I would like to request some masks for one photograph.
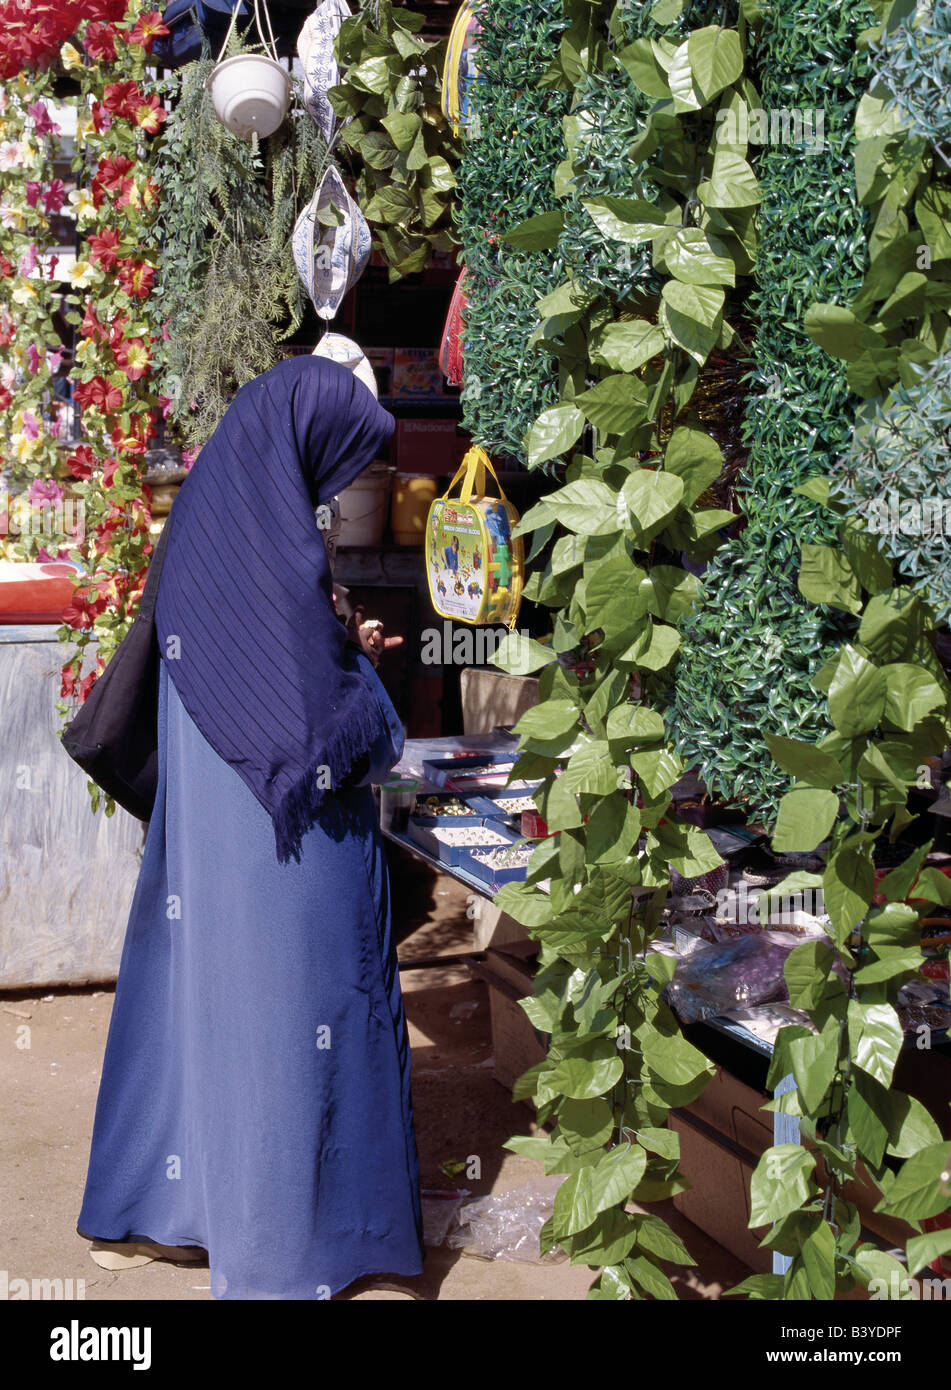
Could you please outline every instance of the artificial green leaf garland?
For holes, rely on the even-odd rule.
[[[876,16],[862,0],[831,7],[818,0],[776,0],[764,9],[753,52],[765,112],[822,112],[824,127],[822,148],[808,149],[804,135],[798,143],[769,143],[753,147],[763,195],[755,290],[750,308],[756,322],[752,391],[747,402],[745,435],[751,453],[737,485],[746,524],[742,535],[721,550],[702,577],[708,598],[703,610],[687,624],[670,696],[669,720],[682,756],[699,768],[711,794],[740,798],[749,812],[770,822],[788,779],[772,761],[764,739],[766,733],[806,740],[819,737],[827,726],[809,681],[844,626],[834,613],[804,606],[795,582],[801,544],[831,540],[835,527],[813,500],[796,494],[795,487],[817,472],[826,473],[848,443],[855,404],[845,365],[830,360],[807,336],[799,309],[815,298],[848,298],[858,290],[866,262],[864,219],[854,187],[852,122],[868,69],[867,58],[857,50],[857,36]]]

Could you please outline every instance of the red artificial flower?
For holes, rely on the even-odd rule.
[[[101,266],[104,271],[111,271],[118,262],[118,248],[120,241],[120,234],[116,229],[107,227],[100,233],[89,236],[90,260]]]
[[[106,110],[113,114],[131,119],[134,111],[139,103],[144,100],[144,95],[134,80],[128,79],[106,85],[103,94],[102,103]]]
[[[95,588],[86,586],[75,589],[63,613],[64,622],[74,628],[88,630],[106,607],[106,600],[99,596]],[[88,688],[82,695],[82,686],[87,683],[84,681],[80,688],[82,700],[88,692]]]
[[[130,115],[137,125],[151,134],[156,134],[167,117],[167,112],[155,94],[147,98],[143,96]]]
[[[62,208],[65,198],[65,186],[62,179],[56,177],[43,192],[42,199],[45,213],[49,216],[59,212]]]
[[[128,259],[118,262],[118,277],[121,288],[131,297],[145,299],[151,291],[155,275],[155,268],[146,262]]]
[[[11,262],[4,256],[0,255],[0,278],[5,278],[11,276],[13,273],[13,268]]]
[[[83,40],[83,45],[90,56],[98,61],[105,61],[110,62],[116,60],[115,32],[111,25],[101,22],[93,21],[88,24]]]
[[[130,381],[137,381],[147,373],[151,365],[149,349],[144,340],[136,337],[122,342],[115,350],[116,363]]]
[[[78,689],[78,700],[79,704],[83,704],[88,697],[99,674],[98,670],[88,673],[80,682]]]
[[[63,666],[61,674],[61,697],[65,699],[71,698],[74,694],[76,685],[72,662],[70,662]]]
[[[94,129],[98,135],[111,128],[113,119],[111,113],[105,110],[100,101],[94,99],[92,105],[91,112]]]
[[[169,29],[162,21],[161,11],[156,10],[140,15],[132,29],[126,36],[127,42],[141,46],[147,53],[151,51],[155,38],[169,34]]]
[[[83,16],[115,24],[124,18],[128,5],[128,0],[80,0]]]
[[[87,301],[84,318],[79,331],[82,338],[90,338],[101,343],[108,335],[108,328],[98,319],[91,302]]]
[[[119,155],[103,159],[91,183],[91,190],[95,207],[100,207],[104,194],[116,195],[120,198],[119,207],[127,203],[132,184],[131,174],[135,167],[134,161],[125,156]]]
[[[96,376],[88,382],[77,383],[74,387],[73,396],[83,409],[92,406],[97,408],[104,414],[116,413],[121,407],[123,398],[122,393],[117,387],[110,385],[102,376]]]
[[[79,479],[87,479],[92,476],[92,471],[98,462],[97,458],[91,447],[87,445],[79,445],[66,460],[66,466],[73,477]]]
[[[6,411],[8,408],[12,400],[12,393],[6,388],[0,386],[0,412]]]
[[[101,482],[103,488],[109,489],[114,485],[116,473],[120,467],[122,462],[119,458],[111,458],[104,464]],[[97,528],[97,534],[103,535],[107,527],[107,536],[110,540],[118,524],[119,516],[115,515],[113,519],[100,524]]]
[[[125,326],[128,322],[128,315],[124,313],[118,312],[114,317],[111,323],[108,335],[110,348],[114,351],[123,343]]]

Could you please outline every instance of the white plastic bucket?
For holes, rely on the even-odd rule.
[[[232,133],[242,138],[249,138],[256,132],[262,139],[272,134],[279,128],[288,110],[291,88],[288,72],[277,62],[266,56],[254,54],[240,54],[217,64],[208,80],[208,86],[217,116]]]
[[[343,547],[352,546],[368,547],[380,544],[385,529],[393,467],[386,464],[373,464],[338,496],[341,513],[341,525],[338,544]]]

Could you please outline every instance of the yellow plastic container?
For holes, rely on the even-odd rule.
[[[397,473],[394,481],[391,511],[391,523],[394,541],[398,544],[409,546],[422,546],[426,531],[426,522],[430,507],[437,496],[437,481],[433,476],[404,474]]]

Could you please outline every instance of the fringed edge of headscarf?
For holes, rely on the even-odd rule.
[[[361,689],[358,695],[359,708],[349,708],[338,725],[332,742],[315,758],[295,784],[287,790],[272,814],[278,860],[283,863],[300,860],[301,843],[304,835],[314,825],[327,797],[339,791],[353,771],[358,759],[369,753],[382,727],[382,714],[369,690]]]

